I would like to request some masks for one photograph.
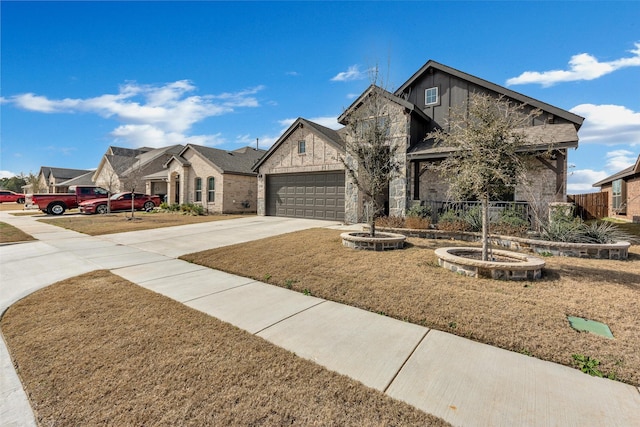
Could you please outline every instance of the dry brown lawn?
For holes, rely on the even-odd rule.
[[[23,210],[25,205],[23,204],[14,203],[10,202],[5,202],[7,203],[0,203],[0,211],[2,211]]]
[[[239,218],[247,215],[209,215],[201,216],[185,215],[174,213],[150,212],[136,212],[132,220],[130,211],[105,215],[65,215],[58,217],[40,219],[40,221],[93,236],[123,232],[136,231],[182,225]]]
[[[0,243],[10,243],[26,241],[35,240],[32,236],[15,227],[3,222],[0,222]]]
[[[235,327],[133,284],[106,271],[99,271],[63,281],[30,295],[9,308],[0,322],[1,328],[40,425],[72,426],[105,425],[201,426],[206,425],[449,425],[443,421],[341,375],[327,370]]]
[[[599,371],[633,385],[640,385],[640,246],[633,246],[628,261],[595,260],[548,256],[542,279],[537,281],[515,282],[468,278],[439,267],[433,249],[444,246],[463,246],[469,243],[409,238],[409,247],[401,251],[377,252],[351,250],[342,246],[338,230],[314,229],[184,256],[186,260],[221,270],[309,293],[315,296],[361,308],[557,363],[573,366],[573,353],[588,356],[600,360]],[[607,323],[616,338],[612,339],[573,330],[566,319],[570,315]]]

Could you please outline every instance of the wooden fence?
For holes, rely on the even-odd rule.
[[[599,192],[597,193],[592,193],[573,195],[568,195],[568,201],[575,204],[575,215],[578,216],[584,220],[599,219],[608,216],[608,193]]]

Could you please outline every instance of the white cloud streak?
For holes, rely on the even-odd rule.
[[[553,70],[540,72],[536,71],[525,71],[519,76],[507,80],[506,85],[535,84],[539,84],[544,87],[548,87],[561,82],[565,82],[587,80],[593,80],[613,72],[622,68],[640,66],[640,42],[636,42],[634,49],[630,50],[633,56],[606,62],[601,62],[592,55],[587,53],[578,54],[571,57],[568,70]]]
[[[330,79],[331,81],[340,82],[346,82],[358,80],[362,80],[368,77],[367,71],[361,71],[358,65],[353,65],[349,67],[348,66],[348,70],[339,73],[335,76]]]
[[[121,86],[117,94],[106,94],[91,98],[79,99],[66,98],[57,100],[29,93],[3,99],[4,102],[10,102],[22,109],[49,114],[58,113],[90,113],[117,120],[122,123],[111,132],[111,136],[122,142],[135,147],[146,146],[157,147],[175,144],[186,144],[217,145],[225,141],[218,134],[190,136],[188,132],[194,124],[210,117],[231,113],[238,108],[254,108],[261,105],[255,95],[264,90],[264,86],[258,86],[235,92],[226,92],[221,94],[200,96],[191,94],[197,89],[189,80],[181,80],[160,86],[136,84],[134,81]]]
[[[579,132],[580,140],[581,143],[593,143],[609,145],[620,144],[627,144],[631,146],[636,146],[640,145],[640,112],[635,112],[623,106],[615,105],[606,105],[580,104],[569,111],[586,118]]]

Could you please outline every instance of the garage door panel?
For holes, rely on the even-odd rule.
[[[271,215],[319,219],[344,220],[344,187],[345,177],[344,172],[309,173],[303,174],[267,175],[266,198],[266,214]]]

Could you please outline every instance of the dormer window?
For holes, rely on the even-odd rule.
[[[433,87],[425,90],[425,105],[431,105],[438,104],[439,101],[438,96],[438,87]]]
[[[301,140],[299,141],[298,142],[298,154],[305,154],[306,150],[306,142],[305,140]]]

